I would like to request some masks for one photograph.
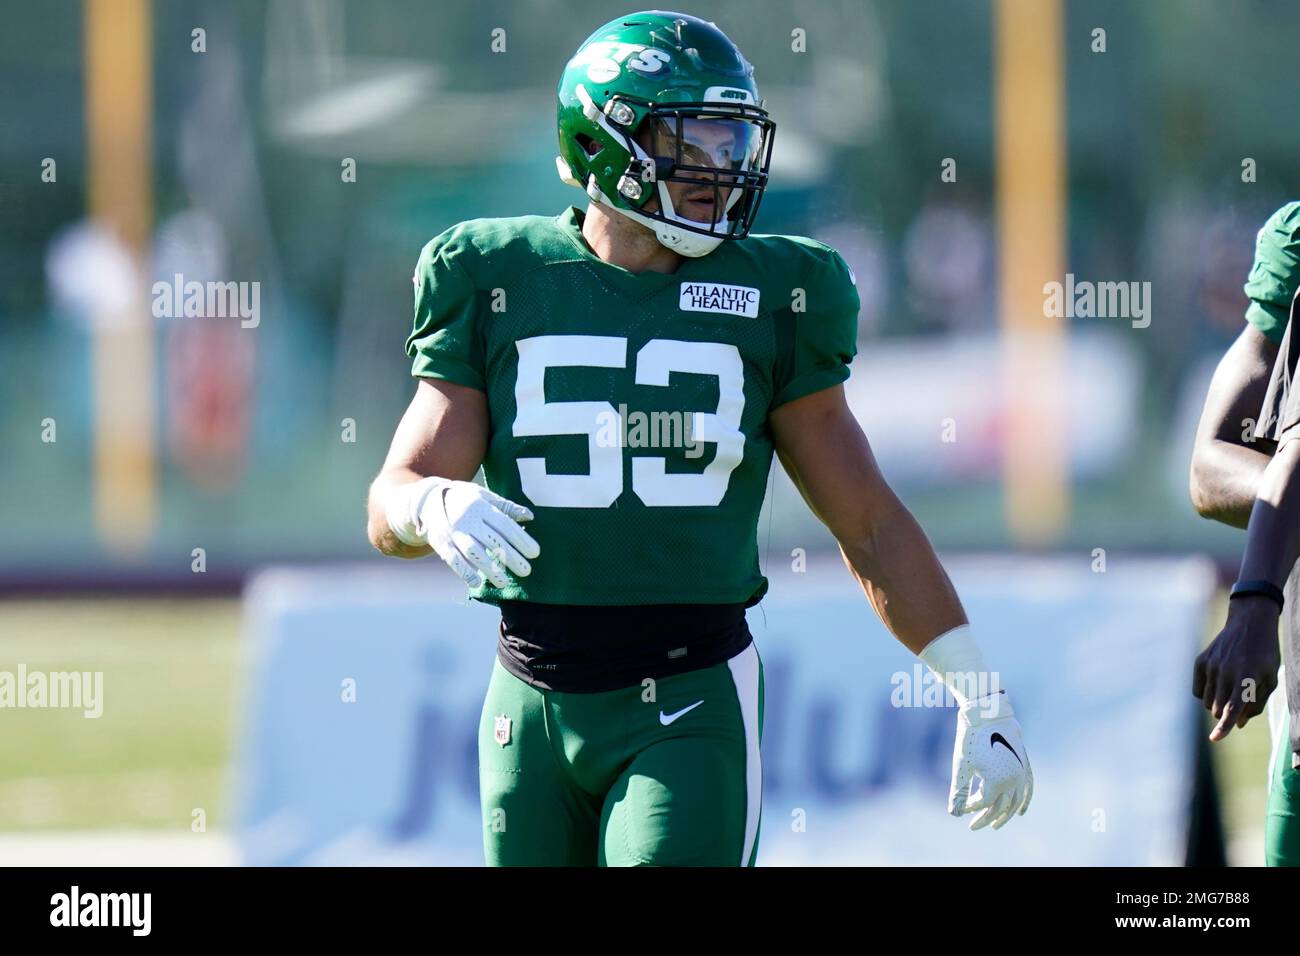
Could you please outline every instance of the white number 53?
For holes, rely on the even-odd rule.
[[[524,494],[538,506],[601,508],[611,506],[623,491],[623,452],[621,446],[598,444],[597,435],[602,417],[619,415],[609,401],[546,402],[543,391],[546,368],[563,366],[626,368],[628,340],[623,336],[549,335],[517,341],[519,360],[515,393],[517,409],[513,436],[587,435],[591,470],[586,474],[548,474],[544,458],[520,458],[517,462]],[[719,398],[716,410],[692,414],[699,437],[717,443],[715,459],[700,474],[668,474],[665,457],[639,456],[632,459],[632,490],[647,506],[716,506],[723,500],[731,474],[743,457],[744,436],[739,427],[744,404],[742,359],[734,344],[654,339],[638,350],[635,361],[635,382],[641,385],[668,386],[671,371],[710,375],[718,378]]]

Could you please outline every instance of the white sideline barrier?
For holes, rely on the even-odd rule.
[[[1215,578],[1207,561],[1111,556],[1105,573],[1093,573],[1090,554],[1066,557],[967,556],[946,561],[991,666],[998,669],[1024,727],[1037,785],[1031,811],[999,831],[966,832],[966,823],[944,813],[956,711],[943,707],[894,706],[890,700],[913,675],[916,660],[888,635],[838,561],[811,561],[805,573],[772,568],[770,595],[748,614],[765,666],[764,799],[759,865],[890,864],[1178,865],[1182,862],[1192,786],[1197,707],[1189,683]],[[256,576],[246,595],[250,680],[237,776],[238,852],[246,864],[482,864],[474,737],[494,653],[497,617],[492,608],[463,602],[458,581],[432,561],[305,570],[269,569]]]

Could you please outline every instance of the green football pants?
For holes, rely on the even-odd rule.
[[[536,689],[495,663],[481,718],[478,743],[481,802],[486,862],[491,866],[754,865],[761,803],[762,664],[753,643],[727,662],[609,692],[567,693]]]
[[[1279,686],[1268,703],[1268,716],[1273,742],[1270,760],[1269,787],[1265,827],[1265,854],[1267,866],[1300,866],[1300,770],[1293,767],[1290,739],[1290,717],[1286,702],[1285,679],[1281,676]]]

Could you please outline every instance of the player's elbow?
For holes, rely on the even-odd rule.
[[[1197,445],[1193,452],[1189,473],[1189,499],[1196,513],[1203,518],[1236,526],[1240,523],[1234,517],[1232,504],[1223,491],[1224,484],[1222,471],[1214,465],[1214,448]]]
[[[1196,513],[1203,518],[1212,519],[1217,518],[1217,511],[1214,496],[1211,492],[1211,488],[1203,458],[1198,449],[1193,455],[1189,471],[1189,498]]]
[[[391,535],[386,520],[382,514],[377,514],[372,495],[368,508],[366,527],[367,539],[374,549],[385,554],[389,553],[386,548],[387,540]]]
[[[368,495],[366,533],[369,542],[374,549],[387,556],[402,556],[393,546],[400,544],[396,539],[389,525],[384,499],[386,487],[383,473],[371,485]]]
[[[381,553],[386,554],[390,553],[386,550],[386,521],[383,527],[377,523],[373,514],[368,515],[366,532],[368,541],[373,548]]]

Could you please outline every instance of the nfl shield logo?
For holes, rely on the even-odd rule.
[[[495,724],[494,739],[500,746],[504,747],[510,742],[512,721],[510,717],[503,715],[495,717]]]

